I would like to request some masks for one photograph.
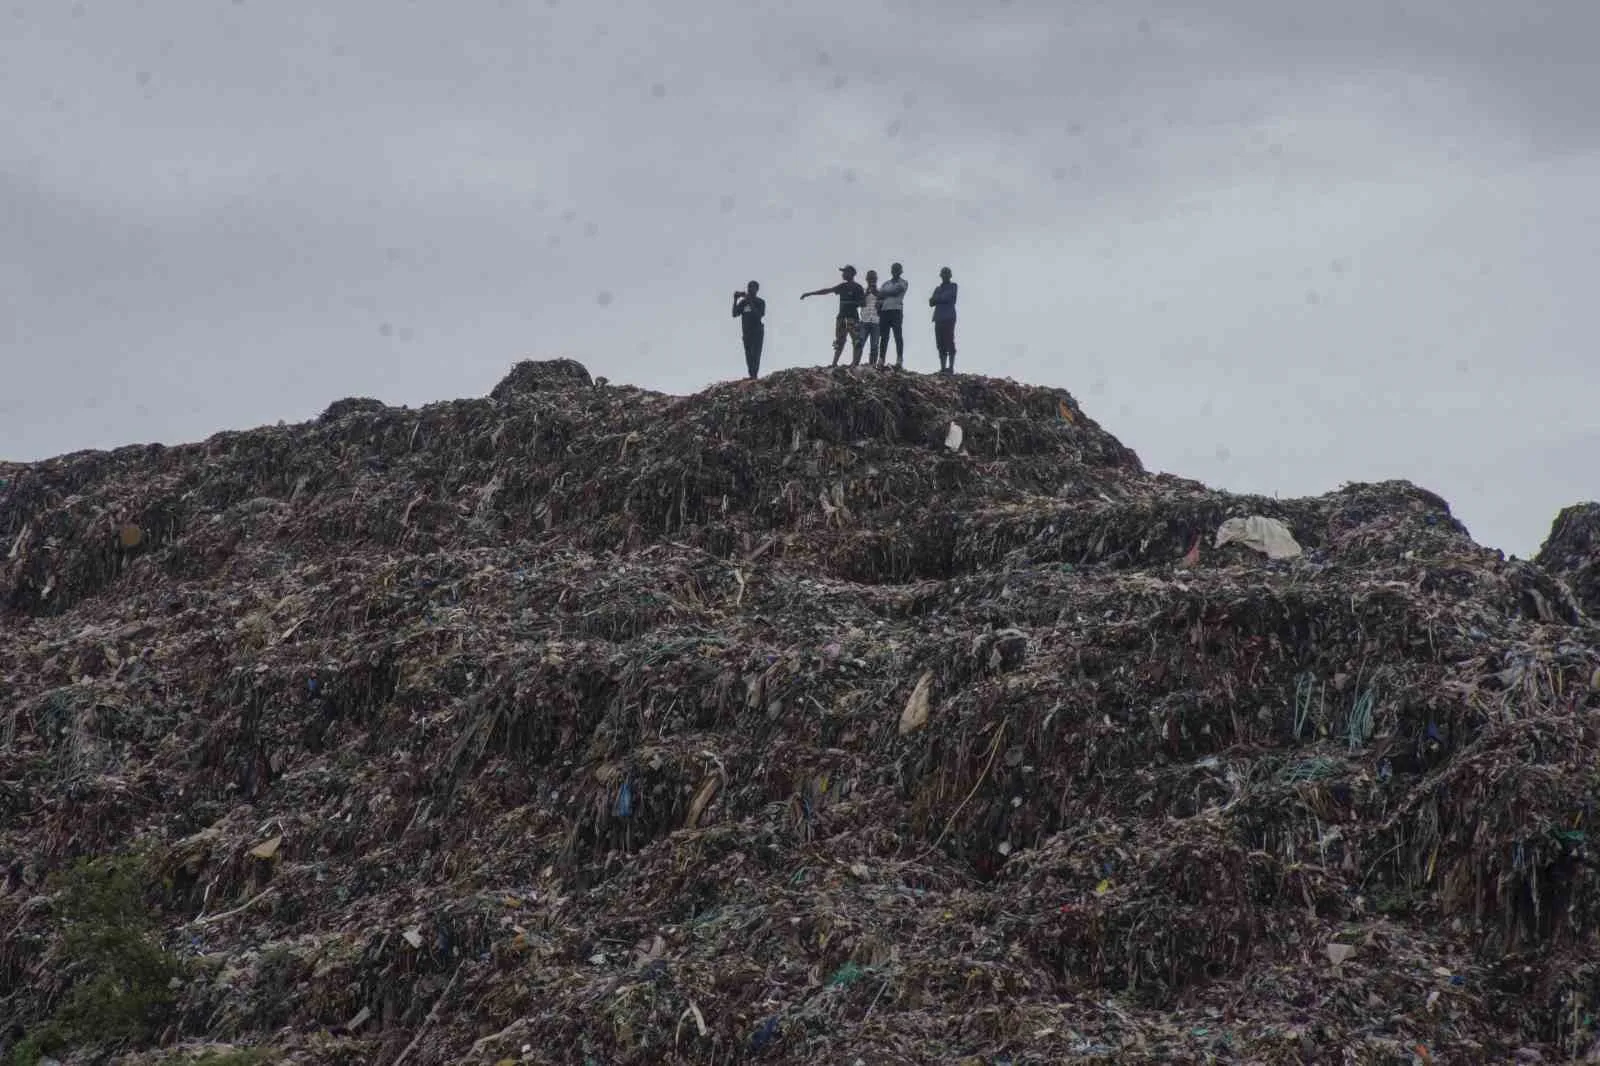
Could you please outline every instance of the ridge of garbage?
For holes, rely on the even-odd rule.
[[[520,362],[488,396],[404,409],[351,397],[309,422],[0,466],[0,1019],[0,1054],[47,1053],[66,1063],[114,1048],[119,1062],[469,1063],[1239,1063],[1556,1061],[1600,1055],[1597,877],[1588,841],[1600,779],[1600,504],[1568,508],[1533,562],[1479,547],[1440,497],[1405,481],[1355,485],[1300,500],[1231,494],[1146,468],[1065,391],[982,377],[795,369],[677,397],[608,383],[572,360]],[[115,901],[130,937],[173,973],[127,1030],[71,1028],[72,1008],[132,980],[81,948],[80,888],[91,857],[137,872]]]

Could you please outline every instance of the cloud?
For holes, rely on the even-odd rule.
[[[905,262],[912,284],[911,365],[933,366],[931,336],[917,304],[946,262],[962,282],[962,367],[1065,385],[1152,464],[1245,490],[1317,493],[1347,478],[1406,475],[1447,495],[1482,540],[1531,552],[1558,506],[1594,492],[1581,447],[1593,438],[1589,293],[1600,229],[1591,189],[1600,173],[1599,73],[1588,56],[1600,13],[1585,4],[1361,0],[1311,7],[1254,0],[1132,0],[1121,6],[1035,1],[788,5],[714,0],[692,5],[465,0],[457,5],[163,0],[114,7],[24,2],[9,11],[0,54],[0,365],[7,367],[0,453],[17,458],[313,415],[338,395],[371,394],[406,404],[486,391],[516,357],[570,354],[613,379],[684,392],[743,369],[724,293],[755,276],[769,300],[767,367],[826,360],[830,310],[797,294],[830,282],[836,265]]]

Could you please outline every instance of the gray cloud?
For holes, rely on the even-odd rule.
[[[1529,554],[1559,505],[1595,494],[1589,280],[1597,268],[1600,78],[1589,55],[1600,12],[1585,3],[1395,2],[1289,5],[1262,0],[836,4],[495,2],[427,3],[153,0],[113,6],[12,0],[0,39],[0,451],[19,459],[312,415],[337,396],[368,393],[403,404],[486,391],[515,357],[571,354],[612,378],[684,392],[741,369],[724,293],[755,276],[770,300],[768,368],[827,359],[829,310],[797,293],[832,281],[836,265],[906,262],[916,295],[947,262],[963,283],[962,368],[1064,385],[1151,464],[1234,488],[1290,494],[1322,491],[1345,479],[1407,476],[1444,494],[1482,541]],[[910,361],[934,364],[927,325],[912,313]]]

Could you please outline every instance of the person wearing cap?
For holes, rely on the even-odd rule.
[[[903,266],[897,262],[890,267],[891,277],[882,283],[878,290],[880,296],[879,313],[880,323],[879,327],[880,363],[886,363],[887,348],[891,333],[894,337],[897,353],[897,368],[903,367],[904,344],[903,331],[903,300],[909,284],[902,276]]]
[[[877,287],[877,271],[869,269],[865,275],[865,293],[860,312],[860,333],[855,348],[855,356],[852,365],[858,365],[863,348],[867,353],[869,366],[880,366],[884,363],[880,347],[879,318],[880,295]]]
[[[865,289],[854,280],[856,271],[852,265],[845,265],[839,269],[844,280],[834,286],[804,293],[800,298],[833,294],[840,298],[836,318],[832,365],[836,367],[847,340],[852,344],[856,362],[859,362],[860,348],[859,340],[860,332],[859,310],[865,298]]]
[[[928,304],[933,308],[933,320],[936,344],[940,360],[940,373],[953,374],[956,351],[954,333],[957,316],[956,310],[957,286],[953,281],[951,268],[943,267],[940,271],[941,282],[932,293]]]
[[[751,280],[743,292],[735,291],[733,299],[732,316],[741,320],[742,336],[749,378],[754,381],[758,375],[764,336],[764,325],[765,301],[757,295],[759,288],[758,281]]]

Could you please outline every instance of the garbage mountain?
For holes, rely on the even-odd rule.
[[[520,363],[489,397],[407,409],[341,399],[314,422],[0,466],[0,1031],[13,1062],[408,1064],[1412,1063],[1549,1062],[1598,1056],[1600,885],[1587,835],[1600,815],[1600,632],[1594,624],[1593,547],[1572,521],[1542,566],[1478,547],[1441,498],[1408,483],[1353,484],[1311,499],[1236,496],[1146,469],[1065,391],[977,377],[794,369],[680,398],[594,380],[577,362]]]

